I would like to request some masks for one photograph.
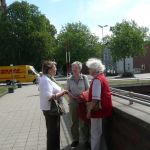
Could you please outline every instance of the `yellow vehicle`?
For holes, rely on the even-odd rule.
[[[33,66],[27,65],[19,65],[17,66],[0,66],[0,82],[7,82],[5,83],[10,84],[12,81],[24,83],[25,82],[31,82],[36,83],[37,81],[37,79],[39,75],[36,71]]]

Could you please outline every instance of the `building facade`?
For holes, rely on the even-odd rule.
[[[145,46],[146,50],[144,55],[142,56],[138,56],[133,58],[133,62],[134,72],[137,73],[150,73],[150,44]]]
[[[114,62],[113,61],[110,49],[108,49],[107,46],[104,50],[103,55],[103,64],[104,64],[106,68],[106,72],[110,72],[109,71],[113,73],[115,70],[116,72],[116,66]]]
[[[121,60],[120,60],[116,62],[113,61],[110,49],[108,49],[107,46],[104,50],[103,57],[103,62],[106,68],[106,70],[109,74],[109,72],[114,73],[118,73],[120,74],[124,72],[124,62]],[[126,58],[125,62],[126,66],[125,64],[126,68],[126,72],[133,72],[133,58],[129,57],[131,58]]]
[[[145,46],[146,52],[145,50],[145,54],[140,56],[134,57],[126,58],[125,62],[126,72],[139,73],[150,73],[150,44],[149,44]],[[118,73],[120,74],[124,72],[124,64],[123,60],[120,60],[115,63],[113,61],[110,49],[106,48],[104,49],[103,58],[103,63],[104,63],[106,67],[106,71],[110,70],[114,70]]]

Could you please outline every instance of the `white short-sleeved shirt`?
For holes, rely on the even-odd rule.
[[[101,100],[101,84],[100,80],[96,79],[94,79],[92,87],[92,99],[97,100]]]
[[[43,75],[40,79],[39,87],[40,95],[40,106],[41,110],[50,110],[50,101],[49,101],[52,96],[57,93],[61,92],[61,87],[56,84],[56,83],[51,80],[45,75]]]

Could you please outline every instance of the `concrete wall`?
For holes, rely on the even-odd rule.
[[[114,101],[113,104],[114,105],[113,116],[110,120],[109,125],[109,129],[108,129],[110,133],[109,134],[109,150],[150,150],[150,111],[149,107],[138,105],[140,104],[134,104],[130,106],[128,105],[128,101],[124,100],[119,100],[118,102]],[[113,100],[119,99],[115,97],[114,97],[113,96]]]

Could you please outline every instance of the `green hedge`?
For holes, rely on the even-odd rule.
[[[0,86],[0,96],[4,95],[8,90],[8,88],[4,86]]]

